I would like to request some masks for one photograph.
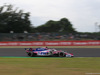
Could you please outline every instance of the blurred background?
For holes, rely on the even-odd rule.
[[[87,30],[84,30],[89,28],[87,27],[89,26],[84,25],[85,27],[85,29],[83,28],[83,32],[77,30],[71,21],[66,17],[61,18],[58,20],[49,20],[42,24],[37,26],[33,26],[35,25],[33,24],[31,18],[30,20],[31,14],[30,12],[24,12],[24,10],[17,8],[19,7],[14,7],[14,5],[5,3],[4,4],[0,6],[0,41],[59,41],[76,40],[100,40],[100,26],[98,22],[93,23],[94,27],[92,32],[85,32]]]

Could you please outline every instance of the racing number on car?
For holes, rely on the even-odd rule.
[[[38,55],[45,55],[45,53],[43,52],[38,52]]]

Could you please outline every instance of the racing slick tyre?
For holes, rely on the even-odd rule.
[[[61,52],[59,52],[58,55],[60,57],[65,57],[65,53]]]
[[[30,53],[29,51],[28,56],[32,57],[36,56],[36,54],[31,52]]]
[[[35,56],[33,55],[35,54],[31,53],[31,57]]]
[[[31,56],[31,53],[28,53],[28,56]]]
[[[35,53],[31,53],[31,57],[36,57],[38,55]]]
[[[75,56],[70,56],[73,58]]]

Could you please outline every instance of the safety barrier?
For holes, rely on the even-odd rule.
[[[100,46],[100,41],[96,41],[92,40],[93,41],[88,40],[90,41],[22,41],[8,42],[0,42],[0,46]]]

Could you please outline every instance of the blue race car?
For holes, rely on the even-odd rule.
[[[53,49],[49,49],[46,47],[42,47],[44,48],[35,48],[37,49],[29,48],[25,48],[27,55],[32,57],[41,56],[53,56],[56,57],[54,56],[59,57],[73,57],[74,55],[70,53],[65,52],[65,51]]]

